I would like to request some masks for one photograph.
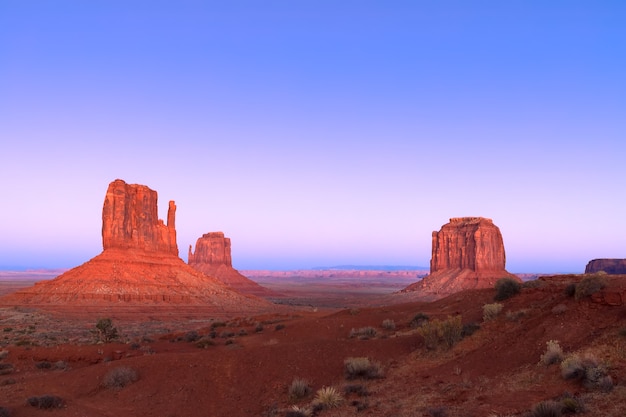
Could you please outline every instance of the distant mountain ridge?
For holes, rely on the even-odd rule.
[[[388,265],[338,265],[340,266],[320,267],[314,267],[310,270],[352,270],[375,271],[418,271],[429,270],[429,267],[419,266]]]

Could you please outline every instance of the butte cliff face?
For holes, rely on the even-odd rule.
[[[193,268],[208,275],[215,277],[230,287],[240,292],[260,296],[267,296],[273,294],[270,290],[245,277],[232,267],[231,242],[229,238],[225,237],[223,232],[210,232],[197,239],[194,253],[191,245],[189,246],[188,257],[188,264]]]
[[[422,280],[405,288],[403,292],[419,291],[433,298],[441,297],[467,289],[492,288],[497,280],[504,277],[511,277],[516,278],[505,270],[505,263],[506,259],[502,236],[498,227],[489,219],[480,217],[453,218],[438,231],[432,233],[432,253],[430,269],[430,274]]]
[[[626,259],[617,259],[595,259],[591,261],[587,264],[585,269],[585,273],[595,273],[603,271],[604,272],[611,275],[620,274],[626,274]]]
[[[129,184],[119,179],[112,182],[107,189],[103,207],[102,220],[102,233],[103,249],[136,249],[148,252],[168,253],[178,257],[178,250],[176,241],[175,220],[176,207],[174,201],[169,202],[167,225],[158,218],[157,192],[143,185]]]
[[[178,257],[175,226],[175,205],[172,200],[169,204],[167,225],[157,217],[157,193],[144,185],[128,184],[121,180],[115,180],[109,185],[104,202],[102,216],[102,230],[103,252],[87,262],[64,273],[53,280],[40,282],[33,286],[2,298],[2,304],[70,304],[151,303],[196,304],[218,308],[222,311],[240,311],[264,309],[270,304],[255,297],[241,294],[226,286],[219,280],[193,269]]]

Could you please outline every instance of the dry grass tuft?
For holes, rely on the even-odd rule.
[[[120,389],[125,387],[129,385],[138,380],[138,373],[134,369],[127,367],[118,367],[112,369],[105,375],[103,379],[102,384],[105,388],[114,389]]]

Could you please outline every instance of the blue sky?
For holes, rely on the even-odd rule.
[[[203,232],[222,231],[233,240],[233,266],[242,269],[285,269],[344,264],[429,265],[432,233],[453,217],[480,216],[492,218],[503,234],[510,272],[581,272],[591,258],[626,257],[626,25],[626,3],[619,1],[207,1],[203,2],[125,1],[0,1],[0,268],[74,267],[101,252],[101,209],[107,185],[116,178],[157,189],[162,219],[169,199],[176,200],[178,241],[181,257]]]

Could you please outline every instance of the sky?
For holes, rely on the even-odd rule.
[[[503,234],[509,272],[582,272],[589,259],[626,257],[626,1],[379,0],[187,1],[0,1],[0,269],[72,268],[101,253],[101,209],[108,184],[118,178],[157,190],[160,216],[165,220],[168,200],[177,201],[176,225],[180,255],[186,261],[188,246],[209,231],[223,231],[232,241],[233,266],[239,269],[297,269],[348,264],[429,266],[432,234],[453,217],[480,216],[491,218]]]

